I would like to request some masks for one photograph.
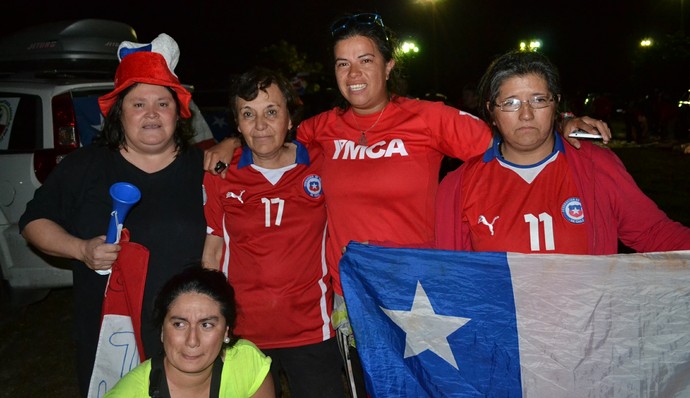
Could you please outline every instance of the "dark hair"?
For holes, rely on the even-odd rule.
[[[238,338],[234,333],[236,318],[236,307],[234,290],[228,281],[224,273],[220,271],[203,268],[198,263],[169,279],[159,292],[154,302],[153,317],[154,327],[161,332],[163,324],[172,303],[181,295],[187,293],[199,293],[209,297],[219,304],[221,313],[225,319],[226,324],[229,328],[228,336],[230,337],[230,343],[224,344],[224,348],[232,347],[236,342]]]
[[[492,111],[497,106],[496,101],[502,84],[507,80],[516,76],[524,76],[530,74],[535,74],[540,76],[546,81],[548,89],[558,107],[561,91],[560,78],[558,70],[545,55],[536,52],[512,51],[497,58],[491,63],[482,77],[478,86],[479,98],[478,114],[492,127],[495,135],[499,133],[493,123]]]
[[[286,141],[291,141],[294,137],[294,131],[299,122],[302,108],[302,102],[290,81],[285,78],[281,73],[267,68],[259,67],[255,67],[241,75],[233,81],[230,88],[229,103],[229,107],[236,124],[238,124],[237,102],[239,98],[248,101],[254,100],[258,95],[260,91],[266,92],[269,87],[274,84],[278,87],[285,99],[287,107],[293,127],[286,138]]]
[[[339,42],[353,37],[360,36],[365,37],[373,41],[374,44],[383,57],[385,64],[394,59],[397,62],[390,72],[386,84],[389,94],[402,94],[404,84],[402,80],[401,69],[402,65],[397,52],[398,42],[395,33],[381,22],[381,24],[375,23],[366,24],[350,23],[340,26],[336,33],[331,32],[332,40],[332,52],[334,57],[335,46]],[[340,93],[338,104],[341,108],[345,109],[350,106]],[[331,29],[340,20],[353,17],[357,14],[348,14],[337,19],[331,25]]]
[[[113,150],[118,150],[126,147],[126,138],[123,123],[122,125],[123,105],[124,97],[135,87],[140,83],[135,83],[119,93],[117,100],[110,110],[105,118],[103,129],[95,141],[99,144],[105,146]],[[177,152],[181,152],[188,148],[195,133],[191,122],[192,118],[185,119],[178,117],[173,137]],[[166,86],[165,88],[172,94],[175,102],[178,115],[179,117],[180,103],[175,91]],[[195,112],[190,109],[193,118]]]

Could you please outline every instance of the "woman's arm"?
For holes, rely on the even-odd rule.
[[[266,376],[263,382],[259,388],[256,392],[252,397],[255,398],[275,398],[275,394],[274,385],[271,373],[269,372]]]
[[[564,138],[569,144],[578,149],[581,147],[578,139],[569,137],[570,133],[576,130],[583,130],[592,134],[601,134],[603,143],[608,143],[612,137],[611,132],[607,124],[600,120],[585,116],[576,118],[573,117],[563,118],[560,124],[560,130]]]
[[[618,237],[622,243],[638,252],[646,252],[684,250],[690,250],[690,228],[670,219],[658,206],[658,205],[641,190],[627,171],[621,160],[611,151],[602,152],[599,159],[595,161],[597,166],[604,165],[603,172],[599,172],[600,179],[594,182],[595,186],[596,201],[602,200],[602,195],[597,193],[613,189],[615,193],[612,200],[612,214],[609,222],[613,220],[617,222]],[[603,199],[607,199],[604,194]]]
[[[222,254],[223,238],[210,234],[206,235],[202,257],[202,263],[203,267],[216,270],[220,270],[220,263]]]
[[[105,244],[105,235],[86,240],[78,238],[70,234],[58,224],[50,220],[44,218],[30,221],[22,231],[22,234],[26,240],[44,253],[54,256],[75,259],[83,262],[90,268],[94,270],[105,270],[110,269],[117,258],[120,250],[120,246],[116,244]]]
[[[204,170],[205,170],[213,174],[220,174],[222,178],[225,178],[225,173],[235,150],[241,146],[240,138],[228,138],[208,149],[204,153]],[[221,162],[225,166],[221,168],[217,168]]]

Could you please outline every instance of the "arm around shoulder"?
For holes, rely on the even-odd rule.
[[[437,149],[446,155],[466,161],[475,156],[483,154],[490,146],[492,141],[492,132],[486,122],[473,115],[449,106],[438,103],[433,103],[424,114]]]
[[[225,175],[225,171],[232,158],[234,151],[242,145],[239,139],[235,137],[233,138],[228,138],[220,142],[208,149],[204,151],[204,170],[205,170],[213,174],[220,174],[223,178]],[[217,169],[219,163],[225,164],[225,168],[221,170]]]

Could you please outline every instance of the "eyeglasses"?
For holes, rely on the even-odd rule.
[[[521,100],[517,98],[511,98],[507,99],[500,103],[495,104],[504,112],[514,112],[518,111],[521,107],[523,103],[528,103],[532,109],[540,109],[548,107],[556,98],[553,96],[542,95],[538,95],[526,100]]]
[[[388,39],[381,16],[375,13],[360,13],[338,19],[331,26],[331,33],[333,37],[336,37],[345,31],[353,27],[360,26],[371,26],[378,25],[386,40]]]

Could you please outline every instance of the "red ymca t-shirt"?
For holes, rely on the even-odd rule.
[[[342,295],[337,265],[344,247],[351,241],[389,241],[401,244],[421,244],[433,241],[434,207],[441,160],[444,154],[461,159],[466,159],[482,153],[488,148],[491,136],[488,126],[476,117],[440,103],[394,97],[383,110],[383,114],[376,113],[365,117],[355,116],[351,110],[334,109],[304,121],[298,128],[298,138],[310,147],[320,147],[324,152],[323,183],[327,205],[329,238],[327,257],[334,279],[334,290]],[[362,129],[366,130],[366,144],[360,144]]]

